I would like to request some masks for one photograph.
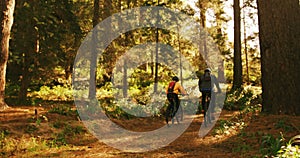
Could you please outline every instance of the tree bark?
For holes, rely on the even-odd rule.
[[[6,103],[5,102],[5,98],[6,70],[9,52],[9,41],[11,29],[13,22],[13,16],[15,5],[15,0],[1,0],[1,26],[1,33],[0,37],[1,41],[0,63],[0,110],[3,110],[8,107]]]
[[[92,37],[92,48],[90,58],[90,72],[89,89],[89,94],[88,98],[91,100],[95,99],[96,97],[96,72],[97,62],[96,53],[97,55],[96,49],[98,38],[97,36],[98,32],[97,30],[93,32]],[[94,4],[93,21],[93,27],[97,26],[100,20],[100,1],[98,0],[94,0]]]
[[[300,54],[300,28],[299,30],[300,22],[300,9],[298,0],[274,0],[271,2],[263,0],[258,0],[259,33],[261,54],[262,86],[263,111],[273,114],[281,114],[300,115],[300,102],[299,91],[300,87],[299,80],[299,72],[300,66],[299,62]]]
[[[242,86],[243,81],[242,78],[242,68],[241,49],[241,29],[240,22],[241,24],[240,11],[240,4],[239,0],[234,0],[234,39],[234,66],[233,86],[233,90],[236,89],[241,88]]]
[[[28,24],[23,28],[26,30],[25,33],[26,38],[23,43],[24,45],[24,49],[23,64],[21,82],[20,90],[18,94],[18,98],[19,102],[24,102],[27,98],[28,88],[30,85],[33,75],[32,73],[37,66],[37,62],[34,58],[35,54],[39,53],[39,34],[36,23],[35,19],[34,19],[37,12],[36,7],[37,9],[37,1],[35,0],[31,2],[32,6],[31,7],[31,11],[32,13],[30,17],[26,17],[28,18]],[[33,69],[31,68],[34,67]]]
[[[248,85],[250,83],[249,70],[249,65],[248,54],[247,43],[248,45],[247,40],[247,34],[246,30],[247,32],[246,23],[246,17],[245,13],[246,15],[245,7],[243,7],[243,26],[244,42],[244,52],[245,54],[246,68],[247,81]],[[243,0],[243,5],[245,5],[245,0]]]
[[[206,62],[207,62],[208,58],[207,47],[207,41],[206,36],[207,36],[206,32],[205,28],[206,30],[206,19],[207,3],[209,2],[203,2],[200,0],[199,0],[200,14],[200,20],[202,28],[203,29],[204,29],[205,34],[203,38],[203,50],[199,50],[202,51],[203,51],[204,56],[203,57]],[[200,55],[201,57],[201,52]]]

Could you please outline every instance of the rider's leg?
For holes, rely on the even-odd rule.
[[[211,120],[214,120],[215,119],[214,115],[215,109],[215,95],[216,93],[215,92],[211,92],[209,96],[210,98],[210,102],[209,106],[211,106],[210,111],[211,109],[210,115],[211,113]]]
[[[175,107],[174,114],[175,114],[177,113],[180,103],[178,96],[179,95],[175,95],[174,97],[175,103]],[[175,115],[174,115],[174,116],[175,116]]]
[[[169,105],[167,106],[166,115],[165,120],[166,118],[166,122],[168,125],[168,118],[171,117],[172,119],[172,113],[174,105],[174,100],[172,94],[167,94],[167,98],[169,102]]]
[[[178,95],[176,95],[175,98],[175,105],[174,109],[175,108],[173,117],[174,116],[175,116],[178,124],[179,122],[177,113],[180,105],[180,101],[178,97]]]
[[[165,116],[166,123],[168,124],[168,118],[171,112],[171,103],[169,103],[169,106],[168,104]]]
[[[206,97],[207,93],[206,92],[202,92],[202,103],[201,101],[202,105],[202,110],[206,110],[204,108],[204,106],[206,102]]]
[[[214,113],[216,104],[216,95],[215,97],[216,93],[215,92],[211,92],[211,98],[210,96],[211,100],[210,102],[212,103],[210,103],[212,106],[212,113]]]

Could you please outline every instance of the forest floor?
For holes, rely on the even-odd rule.
[[[272,143],[267,144],[267,140],[271,141],[272,137],[276,141],[280,141],[284,137],[286,142],[294,136],[300,134],[300,117],[283,115],[266,115],[257,111],[244,113],[243,114],[239,111],[229,111],[223,110],[217,123],[213,129],[203,138],[199,138],[198,134],[203,115],[195,115],[193,121],[185,132],[178,138],[167,146],[156,150],[142,153],[124,152],[113,148],[101,142],[91,134],[87,130],[76,114],[72,113],[65,113],[53,110],[54,102],[53,105],[41,106],[13,106],[4,111],[0,112],[0,157],[171,157],[201,157],[205,158],[224,157],[262,157],[263,152],[272,152]],[[113,120],[127,126],[127,128],[135,128],[139,126],[142,128],[158,128],[165,124],[163,118],[139,118],[128,120]],[[35,109],[39,112],[35,116]],[[75,112],[74,107],[70,105]]]

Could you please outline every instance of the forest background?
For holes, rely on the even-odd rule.
[[[213,67],[213,71],[218,77],[225,76],[221,81],[223,88],[227,93],[224,109],[229,110],[245,110],[250,103],[256,103],[256,110],[265,114],[270,114],[296,116],[300,114],[298,91],[299,87],[299,36],[300,12],[299,1],[293,0],[268,2],[250,0],[238,1],[206,0],[190,2],[177,0],[155,0],[151,1],[139,0],[96,0],[92,1],[84,0],[63,0],[59,1],[51,0],[40,1],[36,0],[5,1],[1,1],[2,11],[1,18],[2,22],[0,75],[0,105],[1,109],[26,105],[36,107],[51,104],[50,111],[65,114],[74,109],[72,83],[80,82],[79,84],[92,81],[86,78],[81,81],[72,80],[75,58],[82,41],[95,26],[108,17],[123,10],[143,6],[159,6],[182,12],[194,18],[209,34],[210,39],[204,39],[201,48],[194,46],[174,32],[165,29],[153,28],[140,28],[122,34],[106,48],[97,64],[96,70],[92,70],[89,75],[91,79],[95,77],[97,87],[89,87],[88,99],[98,99],[110,115],[115,118],[131,118],[131,116],[122,111],[112,99],[117,94],[135,101],[135,110],[139,111],[141,106],[147,105],[151,100],[151,95],[156,94],[157,99],[163,99],[164,86],[168,83],[173,75],[178,75],[183,85],[196,97],[199,93],[196,87],[196,82],[188,82],[198,80],[188,73],[183,73],[180,65],[176,73],[167,66],[155,63],[159,49],[152,51],[146,51],[151,56],[151,61],[134,69],[130,69],[125,66],[115,71],[116,61],[132,47],[149,42],[159,42],[171,46],[174,50],[179,51],[182,56],[178,56],[178,61],[184,58],[198,71],[192,72],[199,76],[207,66],[205,61],[209,45],[205,44],[206,40],[210,40],[216,45],[222,57],[221,69]],[[162,116],[161,109],[153,109],[157,117]],[[121,85],[114,85],[112,79],[123,81]],[[60,102],[68,103],[64,106],[52,106],[60,104],[55,103]],[[7,133],[3,126],[2,135],[3,140]],[[290,125],[294,130],[299,132],[297,125]],[[199,53],[204,51],[204,57]],[[135,50],[141,52],[146,50]]]

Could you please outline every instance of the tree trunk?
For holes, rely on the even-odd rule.
[[[239,0],[234,0],[234,39],[234,67],[233,86],[233,90],[236,89],[241,88],[242,84],[242,67],[241,50],[241,29],[240,25],[241,21],[240,14],[240,4]]]
[[[92,47],[90,58],[90,71],[89,90],[89,94],[88,98],[91,100],[95,99],[96,97],[96,72],[97,62],[96,53],[97,55],[96,48],[98,40],[97,33],[98,35],[97,30],[93,32],[92,37],[93,40],[91,41],[93,42]],[[100,20],[100,14],[99,10],[100,8],[100,4],[99,0],[94,0],[94,5],[93,22],[93,27],[97,26]]]
[[[124,58],[124,62],[123,60],[124,64],[123,69],[123,88],[122,86],[123,90],[123,98],[127,98],[128,96],[128,84],[127,77],[128,79],[127,72],[127,60],[129,59]]]
[[[246,17],[245,13],[246,15],[245,7],[243,7],[243,25],[244,41],[244,52],[245,54],[246,68],[247,81],[248,85],[250,83],[249,70],[249,63],[248,56],[247,41],[247,34],[246,30],[247,32],[246,23]],[[245,5],[245,0],[243,0],[243,5]]]
[[[299,41],[300,37],[300,9],[298,0],[274,0],[271,2],[263,0],[258,0],[259,33],[261,54],[262,85],[263,111],[273,114],[281,114],[300,115],[300,108],[299,104],[300,102],[299,91],[300,87],[299,80],[299,72],[300,66],[299,62],[300,54],[300,45]]]
[[[15,6],[15,0],[1,0],[1,26],[1,33],[0,37],[1,41],[0,63],[0,110],[3,110],[8,107],[6,103],[5,102],[5,97],[6,69],[8,59],[9,51],[9,41],[11,29],[13,22],[13,14]]]
[[[37,63],[34,58],[34,54],[37,54],[39,50],[39,35],[38,30],[36,27],[36,22],[34,19],[34,15],[38,14],[37,13],[36,8],[36,1],[32,1],[32,5],[33,4],[31,7],[32,14],[28,19],[29,24],[24,27],[26,31],[25,30],[25,35],[26,37],[23,43],[24,45],[24,49],[23,64],[21,83],[20,90],[18,94],[18,98],[19,102],[24,102],[27,98],[28,88],[31,82],[32,78],[32,72],[36,69]],[[31,68],[34,67],[33,69]]]
[[[201,0],[199,0],[200,14],[200,20],[203,31],[204,29],[205,35],[203,37],[203,50],[199,50],[202,51],[203,51],[204,55],[203,57],[206,62],[207,62],[208,59],[207,48],[206,29],[205,31],[206,25],[206,13],[207,9],[206,4],[207,6],[206,2],[201,2]],[[200,52],[200,59],[202,55],[201,54]]]
[[[158,68],[159,67],[158,63],[159,65],[158,60],[158,56],[159,50],[158,46],[159,40],[159,30],[160,29],[156,28],[156,33],[155,31],[156,37],[156,41],[155,56],[155,65],[154,80],[154,93],[157,93],[158,85]],[[161,19],[159,17],[159,10],[157,10],[156,20],[156,24],[158,27],[159,21],[157,20]],[[159,0],[158,0],[157,5],[157,6],[161,5],[159,3]]]
[[[156,41],[155,56],[155,66],[154,81],[154,93],[157,93],[158,83],[158,63],[159,65],[158,60],[158,56],[159,50],[158,46],[159,40],[159,31],[157,27],[156,30]]]

